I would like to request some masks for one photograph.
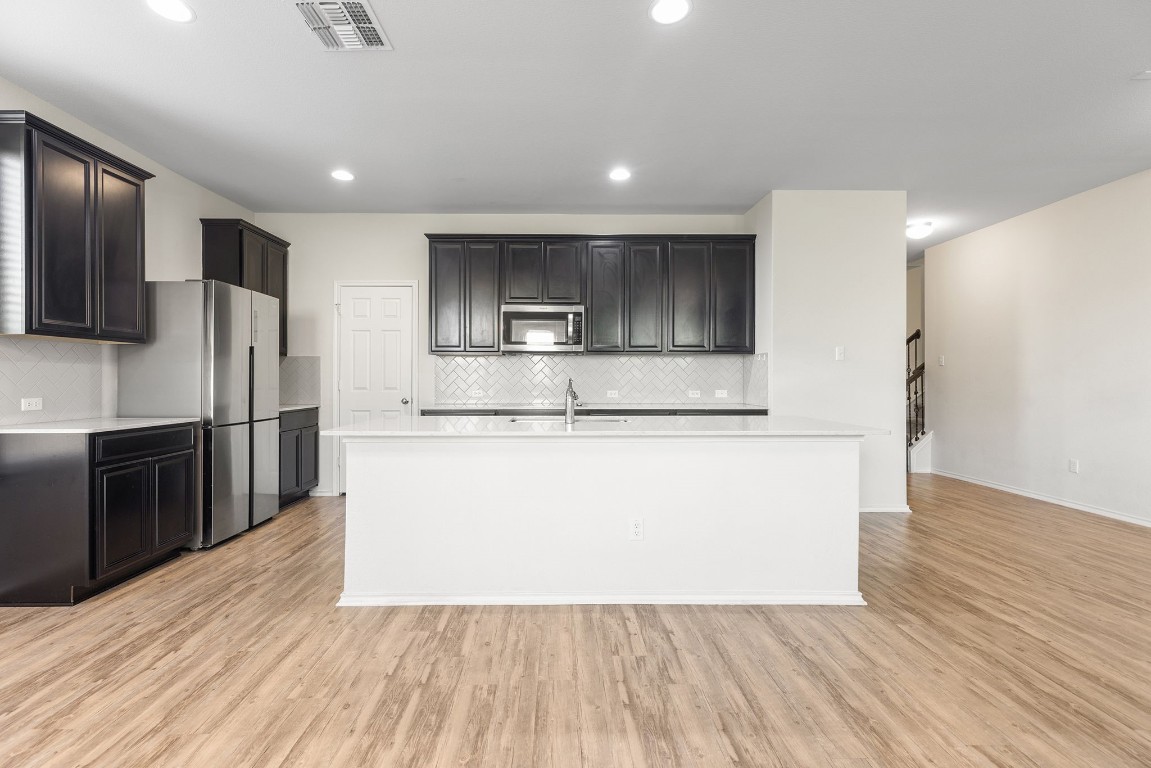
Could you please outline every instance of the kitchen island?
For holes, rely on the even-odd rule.
[[[882,430],[810,419],[775,416],[678,416],[584,417],[570,426],[557,417],[423,416],[412,431],[393,431],[367,422],[324,431],[346,443],[347,485],[344,605],[667,603],[696,604],[865,604],[858,587],[859,447],[865,436]]]

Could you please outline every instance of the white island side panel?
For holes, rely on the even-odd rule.
[[[535,437],[364,437],[347,441],[347,524],[344,605],[614,603],[736,603],[863,604],[858,588],[858,436],[725,439],[681,436],[674,440],[617,435],[541,442]],[[644,540],[628,540],[631,519],[644,518]]]

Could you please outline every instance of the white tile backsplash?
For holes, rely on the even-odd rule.
[[[768,399],[769,370],[766,354],[746,356],[744,368],[744,385],[745,403],[767,407]]]
[[[94,418],[113,414],[105,412],[104,383],[115,380],[115,355],[104,345],[50,341],[20,337],[0,337],[0,425]],[[39,397],[43,399],[43,410],[22,412],[19,403],[23,397]]]
[[[435,401],[437,405],[527,404],[540,405],[561,405],[569,376],[573,380],[581,401],[590,403],[651,404],[737,404],[744,403],[745,355],[675,356],[511,355],[475,357],[461,356],[436,358]],[[727,390],[727,398],[715,396],[716,390]],[[699,398],[689,397],[689,391],[700,391]]]
[[[283,405],[306,404],[320,404],[320,356],[287,356],[280,359],[280,401]]]

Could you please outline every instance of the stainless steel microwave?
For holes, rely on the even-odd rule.
[[[578,305],[525,305],[502,305],[500,313],[501,351],[505,353],[584,353],[584,326],[585,308]]]

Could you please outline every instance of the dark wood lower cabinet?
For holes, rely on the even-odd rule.
[[[284,412],[280,418],[280,506],[283,507],[307,496],[310,490],[318,485],[318,446],[319,442],[318,421],[319,410],[310,408]]]
[[[198,506],[197,467],[199,424],[192,422],[176,426],[81,434],[36,434],[0,435],[0,571],[0,605],[69,605],[134,575],[166,559],[193,539]]]

